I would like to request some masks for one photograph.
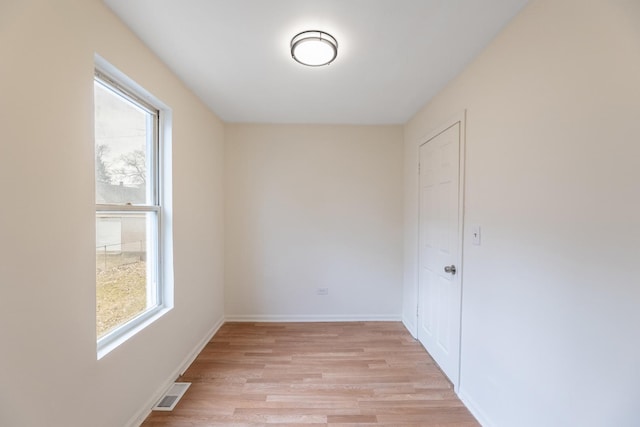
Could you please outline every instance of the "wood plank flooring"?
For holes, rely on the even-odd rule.
[[[343,323],[226,323],[179,380],[193,383],[173,412],[153,412],[142,425],[146,427],[174,427],[219,426],[231,427],[284,426],[316,427],[389,426],[398,427],[419,426],[478,427],[478,423],[455,395],[450,384],[420,344],[413,339],[400,322],[347,322]]]

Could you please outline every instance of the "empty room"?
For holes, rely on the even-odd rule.
[[[639,427],[640,423],[640,116],[640,0],[239,0],[0,0],[0,427],[275,426]]]

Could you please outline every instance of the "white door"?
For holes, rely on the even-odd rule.
[[[420,161],[419,192],[419,264],[418,339],[437,363],[457,389],[459,376],[461,299],[460,256],[462,221],[460,148],[461,144],[461,124],[457,122],[421,145],[419,149]]]

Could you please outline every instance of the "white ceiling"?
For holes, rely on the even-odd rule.
[[[473,59],[524,5],[528,0],[200,0],[103,0],[224,122],[390,124],[404,123],[435,95]],[[303,67],[291,58],[289,48],[290,39],[299,32],[310,29],[327,31],[338,39],[339,49],[337,60],[328,66],[315,68]]]

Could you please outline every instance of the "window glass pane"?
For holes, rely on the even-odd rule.
[[[153,260],[157,251],[156,224],[156,212],[147,213],[96,213],[96,229],[97,333],[98,338],[118,326],[158,304],[156,272],[153,267]]]
[[[96,204],[154,204],[153,198],[151,173],[154,133],[154,115],[141,108],[133,102],[96,81],[94,85],[95,119],[95,142]]]

